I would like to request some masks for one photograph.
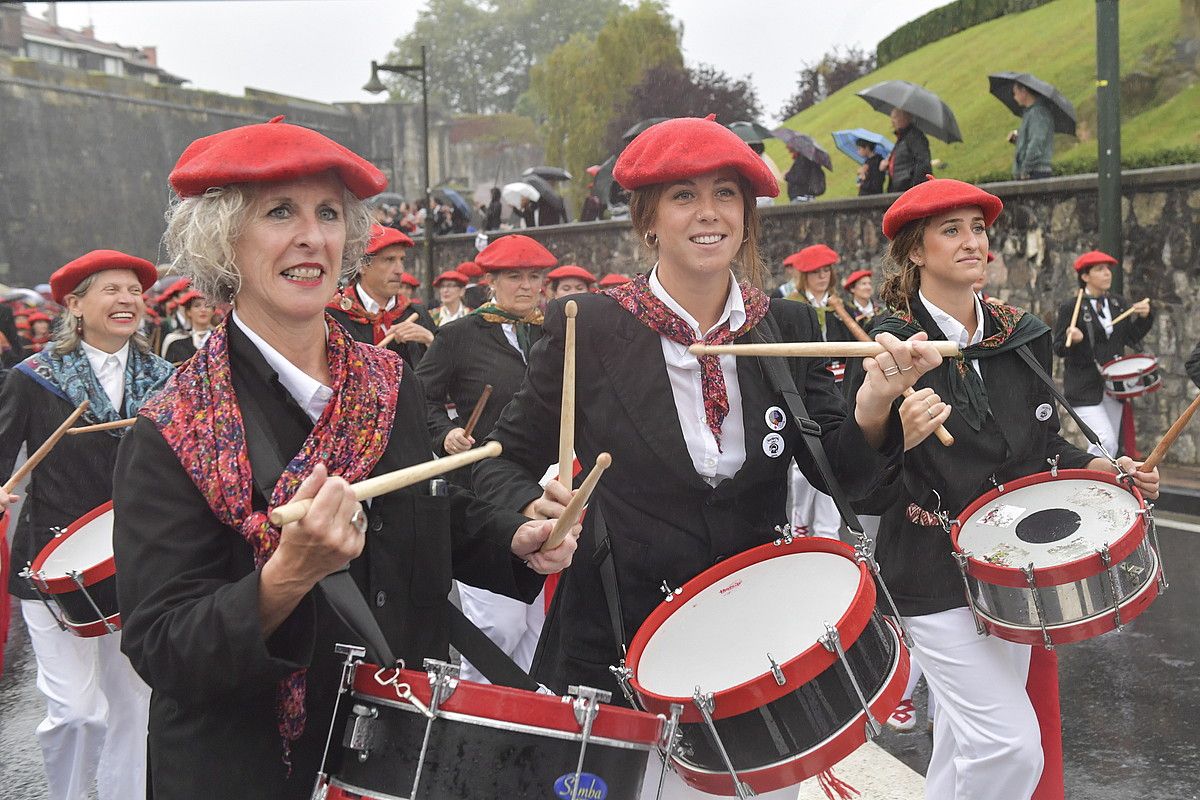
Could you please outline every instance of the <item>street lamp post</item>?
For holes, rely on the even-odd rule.
[[[423,233],[423,246],[425,259],[423,283],[431,282],[433,274],[433,258],[434,220],[431,208],[430,152],[428,92],[426,46],[422,44],[420,64],[402,65],[379,64],[372,59],[370,80],[361,88],[369,93],[378,94],[386,91],[387,87],[380,81],[378,73],[382,71],[408,75],[419,75],[422,96],[423,168],[422,178],[423,186],[423,206],[426,212]]]
[[[1101,250],[1116,259],[1119,263],[1123,263],[1123,236],[1121,198],[1121,159],[1119,13],[1117,0],[1096,0],[1097,57],[1098,177],[1099,188],[1098,205],[1098,225]],[[1123,265],[1113,270],[1112,292],[1122,293],[1124,272]]]

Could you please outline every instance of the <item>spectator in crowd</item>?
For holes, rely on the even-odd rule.
[[[24,349],[15,322],[15,317],[12,310],[6,304],[0,304],[0,367],[10,367],[20,362],[24,357]]]
[[[888,161],[889,184],[888,192],[902,192],[927,180],[927,176],[932,172],[930,149],[926,134],[913,124],[912,115],[896,107],[889,114],[897,141]]]
[[[490,231],[499,229],[501,224],[502,212],[501,191],[499,187],[493,186],[491,190],[491,199],[484,212],[484,230]]]
[[[605,206],[602,200],[596,193],[593,182],[588,185],[589,192],[582,205],[580,216],[580,222],[595,221],[601,219],[604,211]]]
[[[587,293],[595,290],[597,280],[595,275],[581,266],[575,265],[564,265],[551,270],[546,276],[546,286],[545,295],[548,300],[556,299],[575,294]]]
[[[805,157],[798,152],[788,148],[793,158],[793,163],[784,177],[787,187],[788,195],[790,202],[802,202],[810,200],[824,193],[826,189],[825,177],[821,166]]]
[[[1014,82],[1012,88],[1014,100],[1024,109],[1019,129],[1011,132],[1008,137],[1010,142],[1015,144],[1013,175],[1018,180],[1040,179],[1052,177],[1051,161],[1053,154],[1054,121],[1052,112],[1046,99],[1018,82]]]
[[[882,194],[884,189],[884,174],[882,166],[883,158],[876,150],[874,143],[858,138],[855,143],[857,151],[866,160],[860,167],[858,171],[859,196]]]

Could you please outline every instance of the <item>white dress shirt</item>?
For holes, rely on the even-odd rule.
[[[234,309],[233,316],[234,321],[260,352],[268,364],[276,373],[281,384],[299,405],[304,412],[314,423],[320,418],[332,396],[332,389],[308,375],[293,364],[245,324]]]
[[[440,326],[452,321],[465,317],[470,312],[464,303],[460,302],[458,311],[452,313],[448,311],[444,305],[440,306],[438,324]]]
[[[125,380],[124,375],[129,353],[129,341],[114,353],[107,353],[92,346],[85,342],[81,343],[90,365],[110,401],[113,408],[119,415],[123,415],[123,397]]]
[[[1097,319],[1103,328],[1107,336],[1111,336],[1114,328],[1112,317],[1110,304],[1107,296],[1095,297],[1088,295],[1087,298],[1091,304]]]
[[[516,333],[515,323],[502,323],[501,326],[507,340],[510,344],[521,356],[523,360],[527,362],[527,359],[519,344]]]
[[[356,292],[364,308],[368,313],[373,314],[379,313],[381,309],[380,304],[373,299],[362,287],[361,284],[356,284],[355,287]],[[396,297],[392,296],[382,310],[391,310],[396,304]]]
[[[729,399],[729,411],[721,425],[721,450],[707,424],[701,382],[701,370],[698,358],[687,351],[687,347],[660,335],[663,355],[684,440],[696,471],[709,485],[715,486],[725,479],[733,477],[744,463],[746,456],[742,404],[735,356],[728,355],[720,356],[720,364]],[[658,279],[655,268],[649,278],[649,286],[654,295],[688,324],[698,342],[708,333],[728,325],[733,331],[739,329],[746,321],[745,306],[739,289],[731,272],[727,302],[715,326],[702,333],[695,318],[670,296]]]
[[[977,322],[977,326],[974,332],[968,336],[966,328],[952,316],[934,304],[919,290],[919,297],[922,302],[938,327],[946,336],[948,341],[956,343],[960,349],[981,342],[983,338],[983,312],[979,298],[973,294]],[[982,379],[978,359],[969,359],[968,362]]]
[[[193,330],[191,335],[193,346],[198,350],[202,349],[206,343],[213,329],[209,328],[202,331]]]
[[[873,304],[869,299],[865,306],[858,303],[857,300],[853,300],[854,304],[859,316],[874,315],[874,308]]]

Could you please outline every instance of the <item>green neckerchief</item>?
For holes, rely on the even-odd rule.
[[[986,388],[978,373],[968,364],[966,360],[986,358],[1010,351],[1030,342],[1049,331],[1048,326],[1038,317],[1011,306],[980,303],[979,307],[996,323],[997,331],[980,342],[966,347],[961,354],[953,359],[953,366],[947,372],[947,384],[951,405],[975,431],[979,431],[990,409]],[[892,315],[878,323],[871,331],[873,336],[882,332],[891,333],[903,341],[923,330],[908,312],[893,310]],[[937,331],[938,338],[944,338],[944,333]]]
[[[540,310],[536,309],[524,317],[518,316],[490,302],[488,302],[468,314],[480,316],[486,321],[494,323],[510,323],[514,325],[518,345],[527,362],[532,344],[530,325],[543,325],[544,317]]]

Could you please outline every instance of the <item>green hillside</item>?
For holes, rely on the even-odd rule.
[[[857,194],[854,178],[857,165],[833,146],[831,131],[862,127],[892,136],[888,117],[873,110],[855,92],[886,79],[901,79],[924,85],[939,95],[955,112],[965,142],[950,145],[930,137],[932,156],[946,163],[937,176],[964,179],[1011,168],[1012,147],[1004,138],[1020,121],[989,92],[987,74],[1006,70],[1030,72],[1058,87],[1080,110],[1080,140],[1057,136],[1055,162],[1095,156],[1095,0],[1058,0],[1039,8],[993,20],[934,43],[890,63],[785,122],[785,126],[809,134],[833,154],[834,172],[827,174],[828,190],[824,198]],[[1200,145],[1200,86],[1195,85],[1162,103],[1123,121],[1123,156],[1162,148]],[[1120,4],[1121,62],[1123,74],[1142,66],[1145,55],[1161,52],[1179,33],[1180,0],[1138,0]],[[781,142],[772,139],[767,152],[785,171],[791,160]]]

